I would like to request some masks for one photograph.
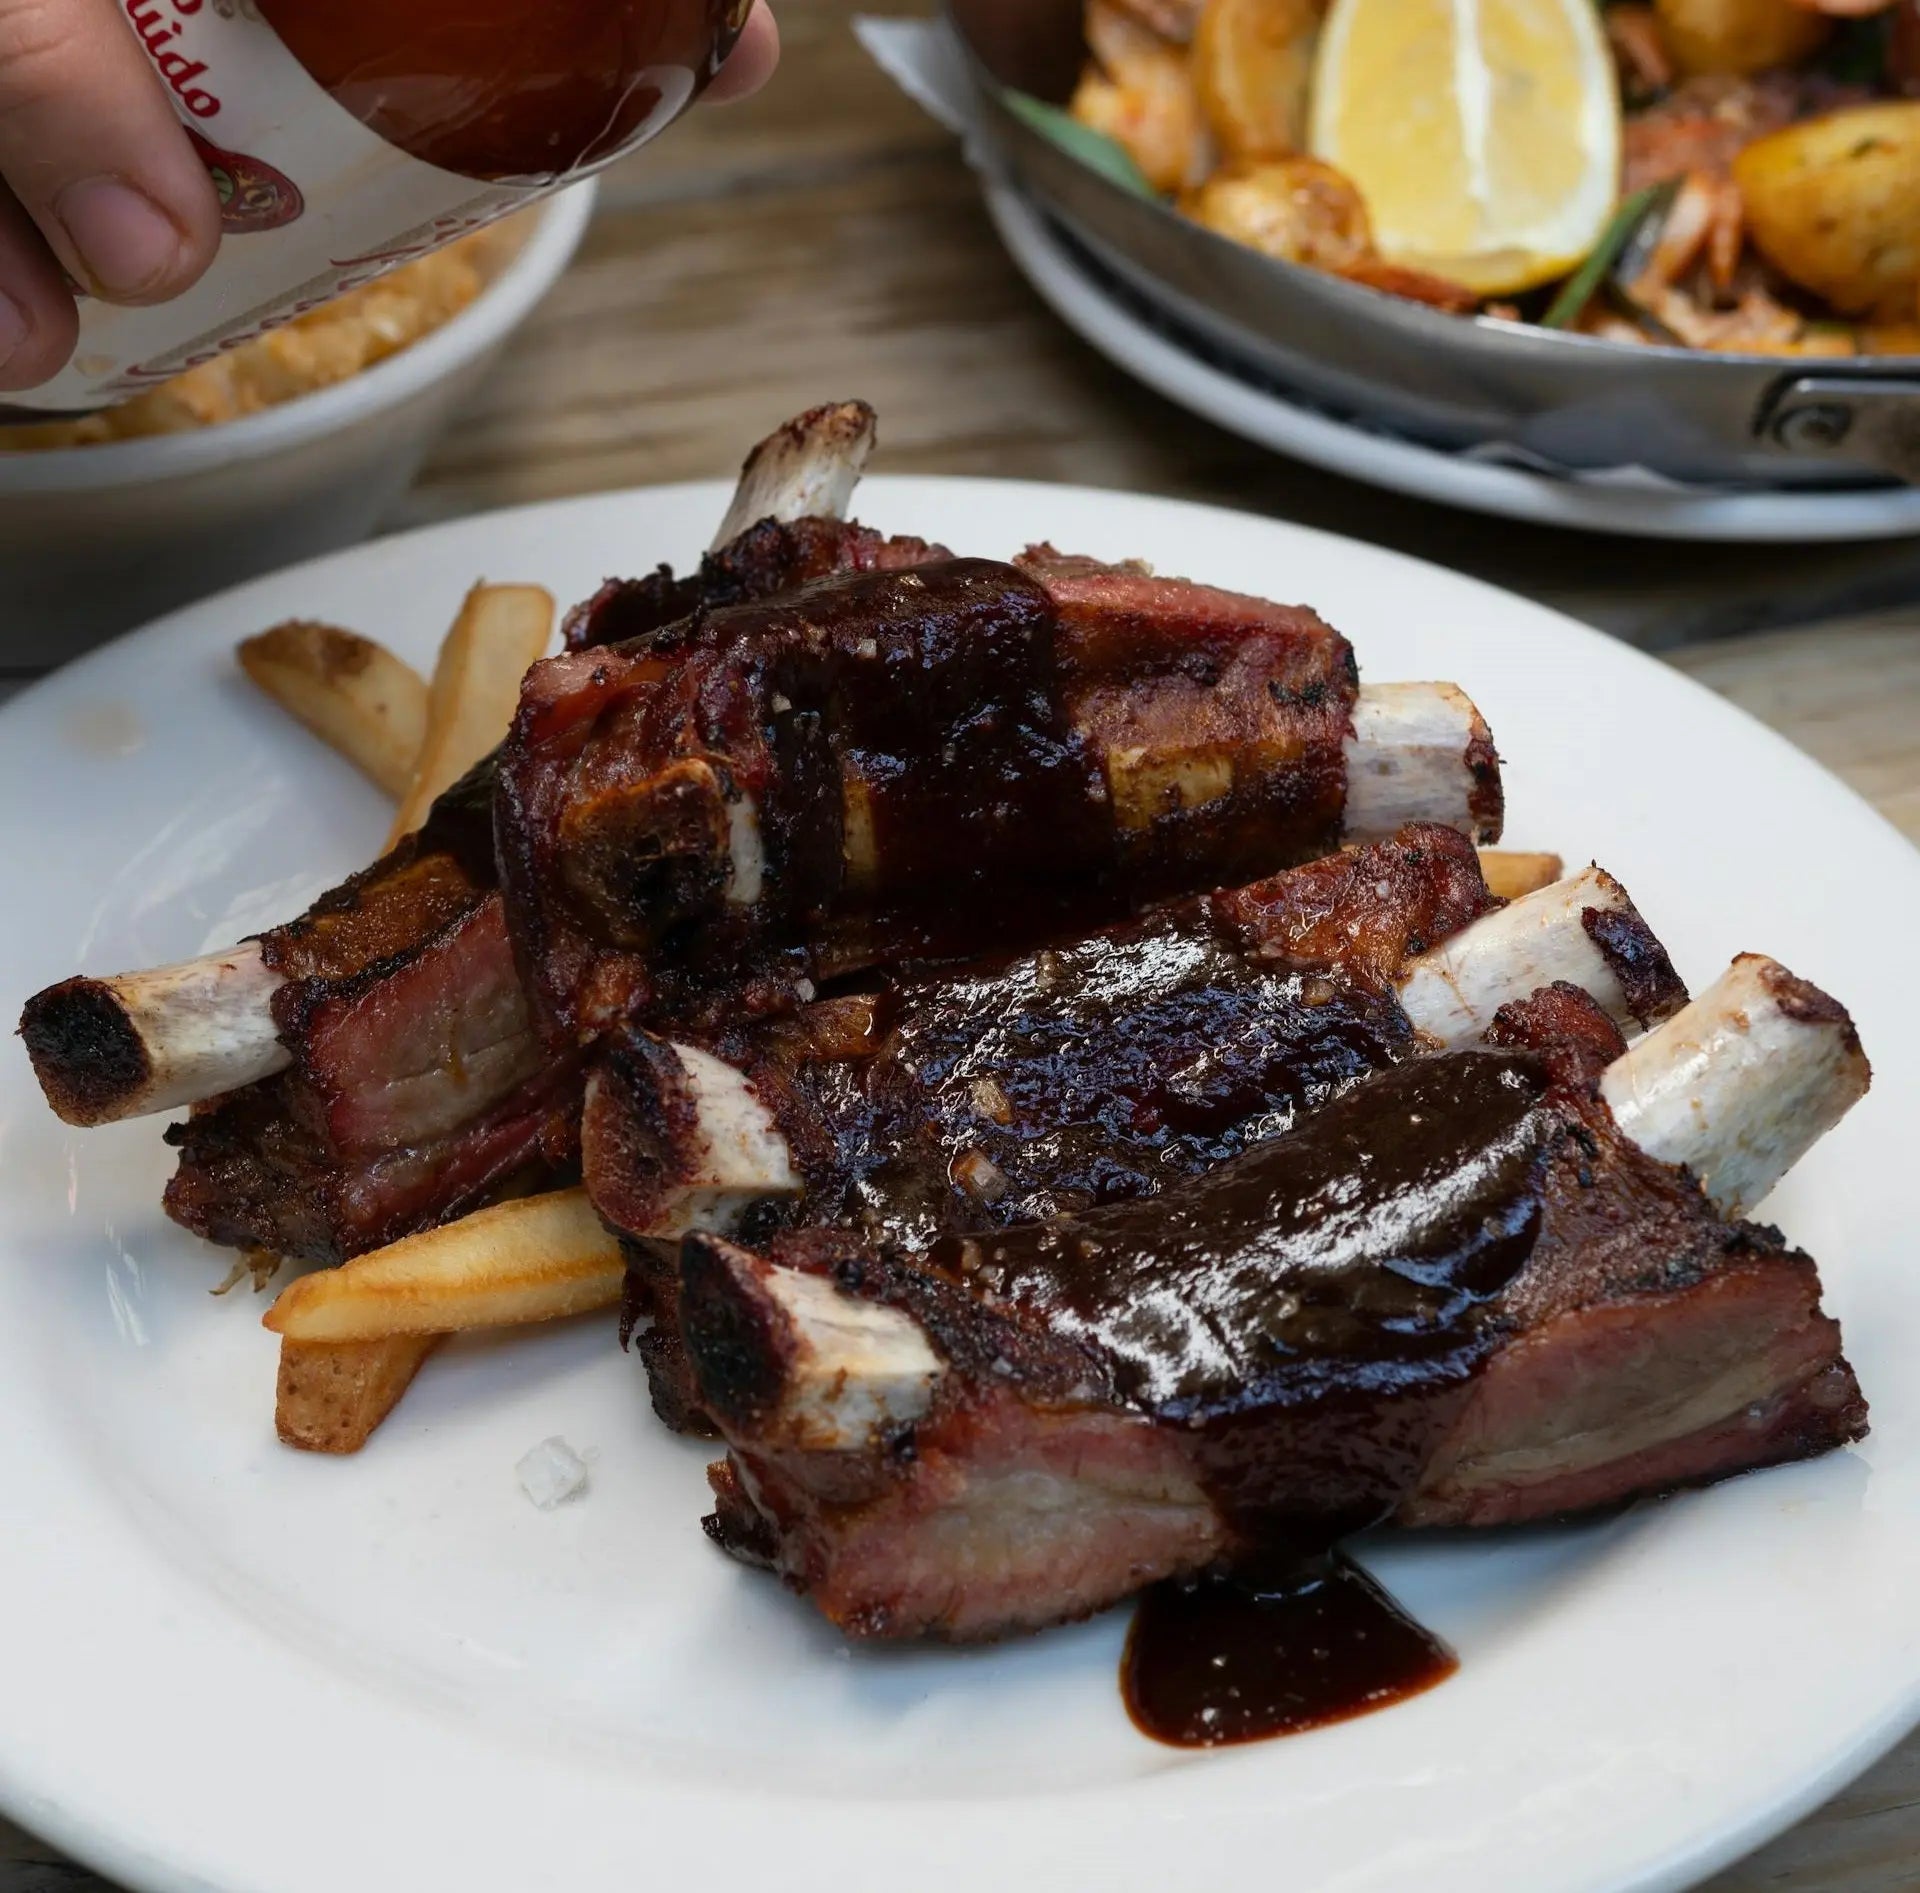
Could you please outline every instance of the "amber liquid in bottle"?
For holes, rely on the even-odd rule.
[[[539,183],[591,168],[656,132],[704,87],[730,50],[748,12],[748,0],[254,0],[260,14],[310,74],[360,122],[420,160],[478,180]]]
[[[698,96],[734,46],[751,0],[137,0],[128,15],[221,193],[225,241],[208,275],[174,301],[136,309],[86,301],[74,360],[47,385],[0,403],[0,421],[82,411],[139,391],[523,205],[653,137]]]

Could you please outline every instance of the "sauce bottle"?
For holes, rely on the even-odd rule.
[[[152,308],[122,308],[82,299],[80,337],[71,363],[47,385],[5,397],[14,415],[89,410],[122,399],[516,209],[646,142],[679,114],[718,69],[742,26],[751,0],[115,0],[144,47],[216,184],[222,207],[222,248],[208,275],[182,297]]]

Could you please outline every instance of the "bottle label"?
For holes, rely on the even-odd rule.
[[[478,182],[421,162],[366,128],[314,81],[248,0],[114,0],[142,43],[216,184],[222,207],[222,242],[216,262],[193,290],[153,308],[122,308],[82,297],[80,338],[72,361],[52,382],[6,399],[11,406],[53,411],[92,408],[127,398],[542,196],[541,187]]]

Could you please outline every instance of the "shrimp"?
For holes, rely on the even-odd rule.
[[[1663,100],[1627,118],[1623,144],[1624,187],[1627,192],[1694,172],[1725,179],[1735,156],[1747,143],[1813,115],[1866,99],[1862,88],[1845,86],[1820,74],[1772,72],[1748,78],[1715,73],[1686,79]]]
[[[1143,27],[1133,15],[1097,0],[1086,9],[1086,37],[1093,56],[1068,108],[1077,120],[1123,144],[1155,190],[1169,193],[1198,182],[1212,165],[1213,153],[1185,50]]]
[[[1657,12],[1643,0],[1624,0],[1605,8],[1601,17],[1621,77],[1622,89],[1630,96],[1663,93],[1673,84],[1678,73],[1661,32]]]
[[[1744,245],[1745,219],[1742,195],[1732,180],[1697,170],[1686,174],[1661,226],[1654,248],[1632,290],[1673,288],[1703,263],[1713,289],[1724,296],[1732,287]]]
[[[1181,212],[1219,233],[1268,256],[1324,271],[1387,293],[1458,313],[1474,309],[1478,298],[1462,285],[1417,269],[1389,262],[1377,253],[1365,204],[1356,186],[1343,173],[1317,159],[1298,158],[1230,163],[1180,200]]]

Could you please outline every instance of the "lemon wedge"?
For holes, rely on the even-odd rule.
[[[1369,207],[1377,248],[1388,260],[1450,277],[1483,295],[1508,295],[1564,275],[1592,248],[1606,226],[1618,195],[1621,119],[1616,79],[1593,0],[1334,0],[1316,58],[1309,137],[1312,153],[1352,177]]]

